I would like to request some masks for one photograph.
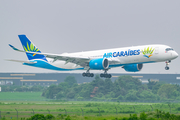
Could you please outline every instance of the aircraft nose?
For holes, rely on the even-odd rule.
[[[172,58],[177,58],[178,57],[178,53],[174,51],[172,55],[174,57]]]

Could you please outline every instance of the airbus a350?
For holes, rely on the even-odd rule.
[[[99,50],[82,52],[70,53],[59,54],[43,53],[25,36],[27,35],[18,35],[19,38],[22,44],[23,50],[18,49],[13,46],[9,44],[10,47],[17,51],[26,53],[27,57],[28,57],[28,61],[14,60],[8,60],[23,63],[23,65],[25,65],[42,68],[61,71],[78,70],[84,70],[87,72],[82,73],[82,76],[87,77],[92,77],[95,75],[92,73],[90,73],[90,70],[103,70],[104,72],[100,74],[100,77],[109,78],[111,78],[111,74],[108,74],[107,71],[112,68],[118,67],[122,67],[125,71],[132,72],[136,72],[140,71],[143,67],[143,64],[147,63],[164,62],[166,63],[165,69],[169,71],[169,66],[168,66],[171,61],[172,60],[178,57],[178,53],[175,51],[169,46],[160,44],[144,45],[140,46],[126,47],[110,49]]]

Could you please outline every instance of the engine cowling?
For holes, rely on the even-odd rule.
[[[97,58],[99,59],[94,59],[89,62],[89,65],[90,69],[94,69],[99,70],[106,69],[110,66],[109,65],[108,59],[104,58]]]
[[[126,71],[131,72],[136,72],[140,71],[143,67],[143,64],[132,64],[130,65],[126,65],[123,67]]]

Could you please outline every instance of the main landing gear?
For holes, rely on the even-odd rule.
[[[113,76],[110,74],[105,74],[101,73],[100,76],[101,77],[107,78],[111,78]]]
[[[108,78],[111,78],[113,76],[111,74],[107,74],[108,69],[104,70],[104,73],[102,73],[101,72],[100,77]],[[90,69],[89,68],[86,72],[82,73],[82,76],[85,77],[94,77],[94,74],[89,72]]]
[[[86,72],[82,73],[82,76],[85,77],[94,77],[94,74],[89,72],[90,69],[89,68]]]
[[[82,73],[82,76],[85,77],[94,77],[94,74],[92,73],[84,73],[86,72]]]
[[[171,61],[170,60],[165,62],[166,64],[165,70],[169,70],[169,66],[168,66]]]
[[[107,69],[103,72],[105,73],[101,73],[100,76],[101,77],[107,78],[111,78],[113,76],[111,74],[107,74],[108,69]]]
[[[100,75],[100,77],[108,78],[111,78],[112,76],[112,75],[107,73],[108,69],[105,69],[103,74],[102,72]]]

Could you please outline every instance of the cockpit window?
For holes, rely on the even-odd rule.
[[[173,52],[173,48],[166,48],[166,51],[168,51],[172,50]]]

